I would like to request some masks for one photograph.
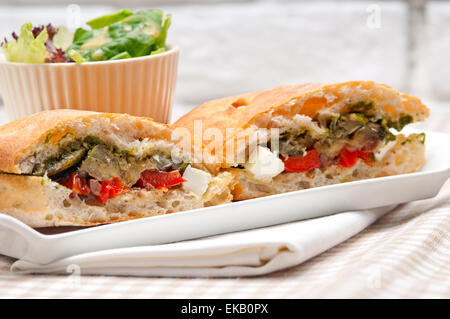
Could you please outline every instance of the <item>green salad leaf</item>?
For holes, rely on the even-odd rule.
[[[171,15],[164,16],[163,12],[159,10],[146,10],[133,13],[129,9],[124,9],[112,14],[100,17],[89,21],[88,24],[93,30],[88,30],[80,28],[76,30],[72,44],[67,51],[69,56],[77,62],[82,61],[81,57],[86,61],[99,61],[123,59],[137,57],[165,52],[165,44],[167,33],[171,20]]]
[[[32,23],[26,23],[21,27],[21,31],[17,40],[14,40],[3,45],[4,50],[7,60],[11,62],[40,63],[44,63],[49,54],[46,48],[45,43],[48,38],[48,34],[46,28],[35,38],[32,32]]]
[[[128,9],[124,9],[114,13],[102,16],[91,20],[85,23],[88,25],[93,29],[98,29],[103,28],[116,22],[120,21],[125,18],[131,15],[133,15],[133,12]]]
[[[52,41],[55,47],[60,49],[65,50],[72,44],[73,38],[73,34],[65,27],[61,26],[59,27],[58,28],[57,33],[53,36],[53,40]]]
[[[110,59],[111,60],[119,60],[124,59],[131,58],[131,55],[127,52],[126,51],[121,53],[120,53]]]
[[[81,63],[86,62],[88,61],[83,57],[81,56],[80,52],[73,50],[69,50],[68,53],[71,58],[77,63]]]
[[[158,49],[163,48],[165,48],[165,43],[167,35],[167,33],[171,23],[171,15],[169,14],[167,15],[166,15],[162,29],[162,30],[159,36],[156,40],[156,43],[158,47]]]

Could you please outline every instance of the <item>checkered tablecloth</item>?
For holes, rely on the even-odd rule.
[[[362,232],[337,246],[296,267],[259,277],[225,279],[116,277],[110,276],[80,276],[75,272],[67,276],[33,275],[21,275],[13,274],[8,270],[14,260],[0,255],[0,297],[9,298],[329,298],[402,298],[413,297],[450,298],[450,181],[448,181],[436,198],[404,204],[387,214]],[[425,123],[419,124],[421,128],[450,133],[450,105],[448,110],[433,111],[431,118]]]

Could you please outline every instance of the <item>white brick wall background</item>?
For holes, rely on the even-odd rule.
[[[441,99],[450,100],[450,1],[430,3],[426,15],[428,25],[427,34],[428,59],[422,61],[427,64],[426,72],[423,79],[424,85],[428,84],[427,88],[431,95]]]
[[[181,56],[176,97],[175,118],[189,108],[209,99],[249,91],[267,88],[281,84],[311,81],[370,80],[380,81],[429,100],[450,101],[450,1],[403,0],[391,1],[298,1],[291,0],[215,1],[201,0],[156,1],[133,0],[126,5],[117,1],[97,0],[98,5],[90,5],[85,1],[53,2],[49,1],[24,0],[12,2],[0,1],[0,36],[9,35],[11,30],[19,30],[21,24],[28,21],[38,24],[52,22],[56,24],[67,24],[67,4],[78,3],[81,9],[81,22],[124,6],[132,8],[160,8],[173,14],[173,23],[168,36],[169,42],[181,46]],[[411,14],[411,4],[416,5],[416,14]],[[418,11],[424,20],[417,18]]]
[[[382,23],[380,29],[369,29],[366,24],[368,2],[358,3],[314,2],[291,2],[282,1],[276,2],[218,4],[213,6],[198,5],[187,7],[172,7],[168,8],[174,15],[173,31],[170,40],[180,45],[182,49],[178,95],[180,99],[189,103],[195,103],[209,98],[272,87],[280,84],[310,81],[335,81],[353,79],[371,79],[391,83],[395,86],[402,87],[405,80],[406,65],[406,12],[404,4],[397,2],[381,4],[383,15]]]

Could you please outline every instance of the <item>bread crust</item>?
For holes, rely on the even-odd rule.
[[[388,97],[398,97],[397,105],[390,105],[381,111],[395,117],[405,113],[411,115],[415,121],[422,120],[429,115],[429,110],[418,98],[402,93],[388,85],[376,83],[372,81],[351,81],[339,83],[308,83],[279,86],[269,90],[259,91],[208,101],[198,106],[175,122],[173,126],[186,128],[193,132],[194,120],[202,120],[204,128],[214,127],[219,128],[245,128],[252,124],[255,118],[264,113],[277,110],[294,100],[302,100],[307,101],[311,98],[324,98],[325,104],[319,102],[311,104],[305,103],[299,106],[293,105],[289,108],[282,110],[284,115],[304,114],[311,117],[331,103],[335,103],[337,99],[347,99],[346,92],[352,88],[368,91],[374,101],[380,101]],[[330,100],[332,94],[335,98]]]

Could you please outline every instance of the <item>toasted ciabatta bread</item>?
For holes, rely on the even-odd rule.
[[[194,155],[202,152],[200,145],[193,142],[186,144],[190,137],[182,136],[169,126],[157,123],[148,118],[136,117],[123,114],[111,114],[70,110],[57,110],[38,113],[26,118],[17,120],[0,127],[0,206],[0,213],[11,215],[34,227],[69,225],[95,225],[181,211],[228,202],[231,198],[229,185],[232,180],[231,173],[219,172],[214,165],[205,166]]]
[[[407,124],[425,119],[430,113],[418,98],[404,94],[386,85],[368,81],[353,81],[333,84],[323,83],[310,83],[282,86],[269,90],[249,93],[207,102],[197,107],[177,121],[173,126],[185,128],[193,133],[198,131],[199,126],[204,133],[210,130],[219,130],[225,138],[221,140],[207,137],[202,141],[207,149],[221,159],[222,170],[233,172],[236,182],[233,192],[234,199],[239,200],[319,186],[374,177],[414,172],[424,164],[424,134],[412,134],[407,137],[397,133]]]

